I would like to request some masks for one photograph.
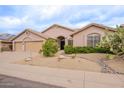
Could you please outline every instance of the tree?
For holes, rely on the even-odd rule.
[[[119,56],[124,54],[124,28],[120,27],[117,26],[116,30],[117,31],[111,34],[108,34],[104,37],[103,38],[99,44],[98,43],[98,47],[109,48],[110,50],[110,51]]]
[[[58,49],[58,45],[56,41],[53,39],[47,39],[45,43],[44,45],[43,43],[42,50],[43,48],[42,52],[43,50],[43,55],[46,56],[54,56],[55,54],[56,52],[57,54]]]

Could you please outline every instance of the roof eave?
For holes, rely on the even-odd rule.
[[[76,32],[70,35],[71,36],[75,36],[73,35],[77,34],[86,29],[89,27],[94,26],[99,27],[105,29],[109,31],[115,32],[116,30],[116,29],[109,27],[101,25],[100,27],[100,24],[92,23],[86,26],[81,29],[80,29]]]

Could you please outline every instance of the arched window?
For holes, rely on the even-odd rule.
[[[100,40],[100,34],[94,33],[92,34],[87,35],[87,45],[91,47],[95,47],[98,42],[99,44]]]

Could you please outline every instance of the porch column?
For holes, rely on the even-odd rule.
[[[2,47],[1,40],[0,41],[0,52],[2,52],[2,49],[1,51]]]
[[[65,45],[68,45],[68,38],[66,36],[65,41]]]
[[[15,42],[13,40],[12,45],[12,51],[15,51]]]

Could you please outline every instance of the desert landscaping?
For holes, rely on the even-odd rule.
[[[38,56],[32,58],[32,60],[28,61],[27,61],[24,59],[16,62],[12,62],[12,63],[17,64],[27,65],[36,66],[45,67],[65,69],[78,70],[87,71],[96,72],[105,72],[105,71],[103,71],[104,67],[102,66],[100,62],[101,62],[101,59],[105,59],[104,63],[113,69],[113,70],[122,74],[124,73],[124,67],[123,69],[124,63],[124,61],[120,59],[118,59],[106,60],[106,54],[102,53],[97,53],[81,54],[77,54],[75,58],[73,58],[73,54],[64,54],[63,58],[59,59],[60,54],[58,53],[57,52],[56,56],[52,57],[45,57],[39,54]],[[106,74],[107,72],[106,70],[106,72]],[[113,73],[112,71],[111,73]]]

